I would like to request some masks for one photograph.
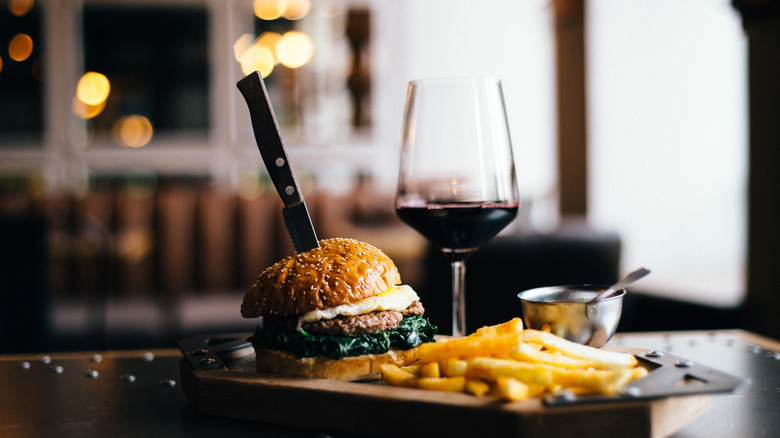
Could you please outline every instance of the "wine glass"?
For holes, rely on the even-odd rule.
[[[404,118],[399,175],[395,204],[398,217],[425,237],[449,258],[452,271],[452,290],[453,336],[466,335],[465,312],[465,261],[467,257],[498,233],[514,219],[519,207],[513,156],[500,80],[492,78],[440,78],[409,82]]]

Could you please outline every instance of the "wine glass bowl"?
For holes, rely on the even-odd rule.
[[[446,78],[414,81],[409,84],[405,109],[399,175],[395,206],[398,217],[424,236],[450,258],[453,274],[453,335],[465,335],[464,285],[465,267],[464,262],[468,256],[498,233],[515,218],[518,206],[518,198],[513,155],[500,80],[492,78]]]
[[[456,260],[464,259],[489,240],[509,223],[515,216],[518,208],[516,203],[470,202],[433,202],[421,207],[405,205],[397,206],[396,211],[401,220],[413,227],[450,258]]]

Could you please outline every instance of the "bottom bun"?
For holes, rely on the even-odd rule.
[[[343,358],[336,360],[320,356],[315,357],[299,358],[290,353],[279,350],[261,349],[255,348],[257,372],[281,375],[353,381],[366,380],[375,380],[381,378],[380,366],[384,364],[391,364],[399,366],[411,365],[415,360],[415,349],[407,350],[401,350],[393,349],[383,354],[370,354]]]

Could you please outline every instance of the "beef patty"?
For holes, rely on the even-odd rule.
[[[399,324],[404,317],[424,314],[424,309],[420,301],[416,301],[403,311],[377,311],[369,313],[351,316],[338,316],[334,318],[302,323],[301,329],[311,334],[348,337],[353,337],[365,334],[372,334],[393,329]],[[297,329],[298,320],[297,316],[271,318],[266,316],[263,320],[263,328],[272,329],[286,331],[293,331]]]

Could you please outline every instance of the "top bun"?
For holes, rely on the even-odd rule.
[[[286,316],[302,314],[310,311],[329,308],[353,302],[382,293],[390,287],[400,283],[400,275],[393,261],[379,249],[371,245],[353,239],[336,238],[320,240],[320,247],[298,254],[292,255],[276,263],[261,273],[245,294],[241,308],[242,316],[248,318],[263,316]]]

